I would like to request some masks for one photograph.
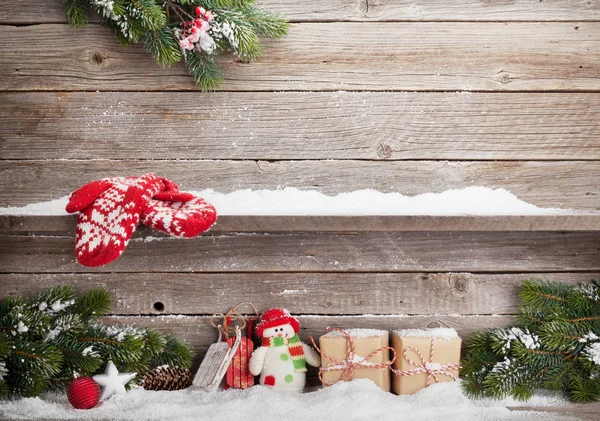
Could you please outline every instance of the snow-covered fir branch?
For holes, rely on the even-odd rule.
[[[524,330],[520,328],[516,327],[511,327],[513,328],[498,331],[498,336],[500,339],[505,341],[504,350],[505,355],[510,351],[512,341],[518,341],[522,343],[527,349],[538,349],[540,346],[540,342],[538,336],[530,332],[526,329]]]

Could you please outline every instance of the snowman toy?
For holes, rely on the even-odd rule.
[[[287,310],[277,308],[265,311],[256,327],[256,334],[262,338],[262,345],[253,352],[249,364],[249,371],[256,376],[260,375],[260,384],[277,390],[301,392],[305,388],[306,378],[306,364],[316,367],[320,366],[320,356],[316,351],[301,341],[298,335],[300,327],[298,320],[291,316]]]

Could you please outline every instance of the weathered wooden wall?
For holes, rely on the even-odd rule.
[[[162,70],[138,46],[125,49],[94,18],[86,30],[67,27],[59,0],[4,0],[0,6],[0,207],[15,206],[62,197],[84,182],[109,175],[129,175],[153,171],[177,181],[185,189],[213,188],[224,193],[242,188],[299,187],[333,193],[365,188],[414,194],[478,185],[506,188],[534,205],[600,211],[600,5],[597,1],[359,0],[260,1],[262,5],[287,15],[293,22],[289,38],[266,42],[266,56],[252,65],[224,56],[226,79],[222,92],[198,93],[182,65]],[[3,217],[0,222],[0,296],[30,294],[57,283],[71,283],[81,290],[103,285],[116,295],[110,322],[134,323],[174,332],[198,349],[198,362],[215,335],[206,317],[248,298],[262,309],[283,305],[302,318],[304,336],[320,334],[325,326],[388,328],[450,326],[466,337],[478,328],[505,325],[514,319],[520,281],[527,277],[551,278],[573,283],[600,277],[600,225],[596,216],[546,218],[280,218],[225,217],[212,233],[190,241],[166,239],[142,230],[121,259],[104,268],[89,270],[73,262],[73,217]]]

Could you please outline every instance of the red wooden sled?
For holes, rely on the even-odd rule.
[[[249,362],[254,349],[254,344],[252,340],[253,319],[249,317],[247,324],[247,336],[242,338],[239,346],[227,370],[226,384],[226,388],[245,389],[254,385],[254,377],[249,370]],[[227,343],[232,347],[235,340],[234,337],[227,339]]]

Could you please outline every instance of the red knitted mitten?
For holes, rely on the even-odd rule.
[[[142,223],[158,230],[175,236],[188,238],[193,237],[210,228],[216,220],[217,216],[215,208],[201,198],[194,197],[192,200],[186,202],[178,201],[174,202],[152,199],[148,203],[142,214]],[[183,195],[190,193],[180,193]]]
[[[106,264],[114,260],[120,256],[134,232],[139,222],[141,213],[151,197],[164,190],[165,186],[161,179],[152,174],[148,174],[141,177],[135,177],[123,178],[119,177],[96,181],[88,184],[74,192],[71,197],[66,209],[70,213],[79,211],[76,235],[76,255],[79,262],[86,266],[98,266]]]

